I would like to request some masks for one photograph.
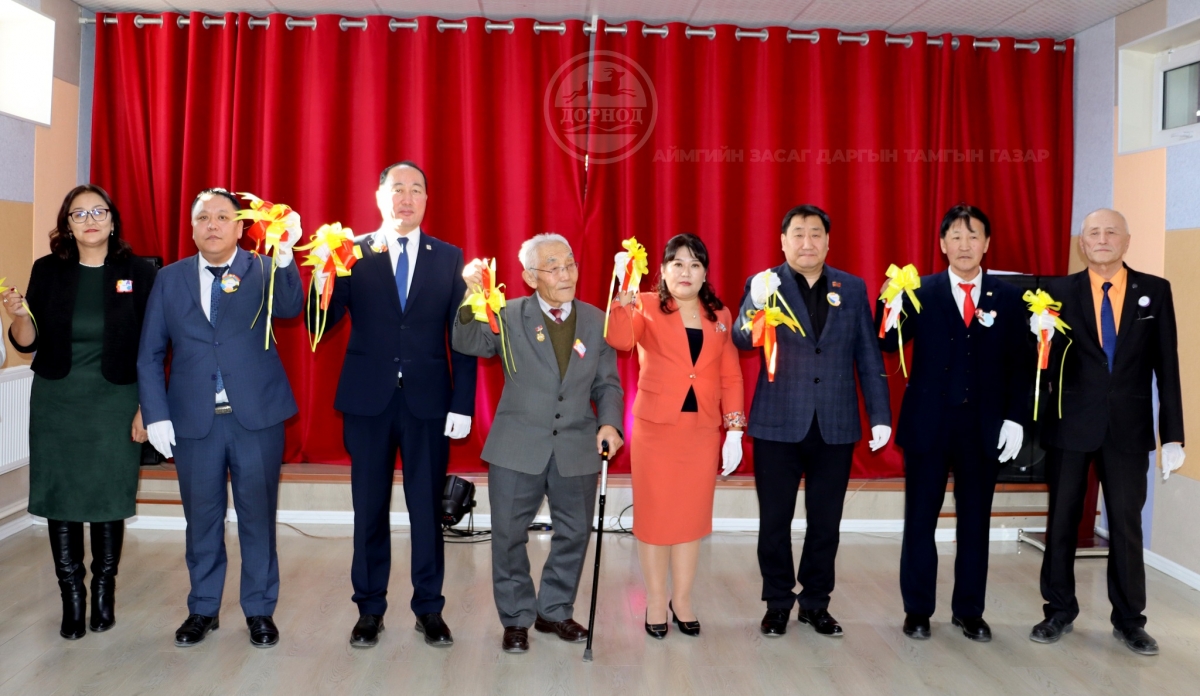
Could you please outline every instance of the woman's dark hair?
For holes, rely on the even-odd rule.
[[[675,259],[679,249],[687,247],[707,272],[709,266],[709,259],[706,247],[699,237],[689,233],[682,233],[671,238],[665,246],[661,264],[664,266]],[[716,321],[716,310],[722,309],[724,305],[706,279],[699,291],[698,298],[704,308],[706,317],[711,321]],[[658,292],[660,308],[665,315],[677,311],[672,305],[673,298],[660,271],[660,277],[658,285]]]
[[[940,237],[944,238],[955,221],[962,220],[970,230],[970,219],[976,219],[983,225],[985,238],[990,237],[990,221],[984,212],[977,207],[964,203],[959,203],[947,211],[940,225]]]
[[[122,224],[119,212],[109,195],[103,188],[89,183],[73,188],[64,198],[56,219],[56,228],[49,233],[51,252],[60,258],[66,260],[78,260],[79,254],[78,247],[69,224],[69,216],[74,200],[83,193],[93,193],[100,197],[108,209],[112,225],[112,231],[108,241],[108,256],[118,260],[128,258],[133,255],[132,248],[122,237]]]

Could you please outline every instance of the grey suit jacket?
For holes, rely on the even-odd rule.
[[[609,424],[621,432],[624,418],[624,395],[617,372],[616,353],[603,338],[604,313],[594,306],[575,300],[572,311],[577,313],[576,338],[583,348],[583,355],[573,349],[564,379],[560,379],[558,365],[546,326],[551,320],[543,314],[535,296],[510,300],[502,311],[505,335],[515,371],[505,368],[505,386],[481,458],[490,464],[530,474],[542,473],[553,455],[563,477],[598,473],[602,462],[595,445],[598,427]],[[456,315],[451,347],[461,353],[487,358],[500,354],[500,337],[486,324],[474,320],[462,325]],[[540,332],[545,340],[536,340]]]

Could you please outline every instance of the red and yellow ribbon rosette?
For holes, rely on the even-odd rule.
[[[885,303],[883,318],[880,324],[879,338],[883,338],[889,328],[894,325],[897,331],[899,348],[899,358],[903,374],[907,379],[907,372],[904,355],[904,345],[902,335],[901,317],[903,313],[903,297],[906,293],[915,311],[920,314],[921,305],[914,292],[920,287],[920,274],[911,262],[902,268],[894,264],[890,264],[886,272],[888,282],[880,298]]]
[[[504,326],[505,322],[501,311],[506,305],[506,299],[503,291],[505,285],[496,283],[495,258],[485,261],[481,271],[481,283],[464,301],[463,305],[470,307],[476,320],[488,324],[493,333],[500,336],[502,362],[510,373],[515,373],[516,369],[509,342],[509,338]]]
[[[752,347],[763,347],[767,367],[769,382],[773,382],[776,373],[778,346],[776,335],[776,327],[783,325],[803,336],[807,336],[795,315],[777,289],[767,299],[763,308],[756,311],[747,309],[747,320],[740,329],[752,331]],[[771,288],[771,278],[774,274],[770,271],[766,271],[766,287]],[[780,307],[786,310],[786,315]]]
[[[1053,318],[1054,329],[1041,329],[1038,334],[1038,361],[1035,376],[1035,396],[1034,419],[1037,419],[1040,397],[1040,381],[1041,371],[1049,368],[1049,362],[1051,341],[1056,330],[1066,336],[1066,330],[1072,328],[1059,317],[1062,303],[1041,289],[1034,291],[1026,291],[1022,299],[1026,302],[1031,313],[1036,316]],[[1068,337],[1068,345],[1064,350],[1060,372],[1060,386],[1062,381],[1066,352],[1074,341]],[[1059,393],[1058,408],[1059,417],[1061,418],[1062,410],[1061,404],[1062,392],[1060,387]]]
[[[648,274],[648,256],[645,247],[637,241],[635,236],[622,241],[622,246],[626,251],[618,253],[610,283],[610,290],[605,309],[605,321],[603,335],[607,337],[607,329],[612,300],[615,293],[623,293],[638,289],[642,278]]]
[[[38,330],[37,323],[31,310],[26,301],[22,299],[21,305],[26,311],[30,319],[34,326],[36,333]],[[6,292],[9,288],[3,284],[7,277],[0,278],[0,293]]]
[[[252,194],[243,192],[239,196],[250,202],[250,208],[238,210],[235,220],[248,220],[252,223],[246,231],[247,236],[254,241],[253,253],[257,256],[261,253],[268,254],[279,245],[287,231],[287,218],[293,212],[289,205],[269,203]],[[273,255],[270,273],[269,289],[266,294],[267,318],[267,326],[264,349],[268,349],[273,335],[272,319],[276,264]],[[252,322],[251,329],[256,324],[262,305]]]
[[[324,283],[319,289],[316,329],[311,335],[310,346],[314,352],[324,333],[330,300],[334,284],[336,278],[350,276],[352,268],[362,256],[362,249],[354,243],[352,228],[343,228],[339,222],[331,224],[322,225],[313,235],[308,245],[294,247],[296,251],[311,251],[305,257],[301,265],[314,267],[310,288],[317,283],[318,273],[328,274]]]

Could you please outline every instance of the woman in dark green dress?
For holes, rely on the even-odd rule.
[[[87,185],[74,188],[65,198],[50,238],[51,253],[34,262],[26,296],[12,288],[3,295],[3,306],[12,319],[9,336],[16,351],[35,352],[30,410],[30,513],[47,518],[51,547],[63,602],[62,637],[73,640],[84,637],[86,600],[83,524],[89,522],[92,542],[92,608],[89,626],[96,633],[114,626],[114,591],[126,517],[134,516],[141,442],[148,438],[141,422],[136,380],[137,348],[145,306],[155,272],[153,264],[133,256],[130,246],[121,239],[121,218],[107,193],[98,187]]]

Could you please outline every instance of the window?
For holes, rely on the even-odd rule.
[[[54,51],[54,21],[12,0],[0,0],[0,113],[45,125],[50,125]]]

